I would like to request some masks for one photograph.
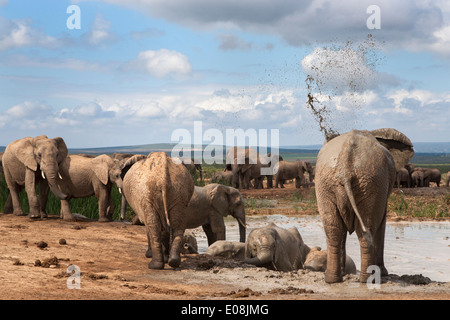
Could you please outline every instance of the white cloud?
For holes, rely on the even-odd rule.
[[[85,40],[88,44],[93,46],[100,45],[113,41],[117,38],[110,30],[111,23],[107,20],[105,18],[102,14],[97,14],[92,25],[89,30],[83,36]]]
[[[10,20],[0,16],[0,51],[4,51],[16,48],[38,46],[52,48],[61,45],[57,39],[47,35],[40,31],[32,28],[29,20]]]
[[[188,58],[183,54],[173,50],[161,49],[156,51],[150,50],[139,52],[138,56],[124,67],[125,69],[147,73],[158,78],[164,77],[168,75],[186,75],[192,72],[192,68]]]

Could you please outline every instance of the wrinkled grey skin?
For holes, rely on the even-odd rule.
[[[59,174],[59,167],[62,161],[67,157],[68,153],[67,147],[63,139],[59,137],[51,139],[44,135],[32,138],[28,137],[14,141],[7,146],[2,157],[2,163],[6,182],[10,191],[12,208],[5,207],[5,213],[12,212],[17,215],[24,215],[19,199],[19,193],[24,187],[27,193],[30,208],[29,217],[34,218],[43,217],[47,216],[45,210],[49,188],[59,199],[63,200],[67,198],[67,194],[65,194],[58,188]],[[40,185],[39,199],[36,192],[36,185]]]
[[[164,248],[169,248],[168,264],[174,268],[179,267],[181,260],[180,253],[183,245],[182,240],[186,227],[185,216],[186,210],[194,190],[194,183],[191,175],[184,165],[175,163],[163,152],[152,152],[148,157],[133,164],[126,174],[123,183],[123,191],[130,206],[145,226],[148,242],[147,257],[151,251],[152,259],[148,265],[149,269],[163,269],[165,264]],[[169,234],[171,235],[172,241],[169,247]]]
[[[209,246],[217,240],[225,240],[226,231],[224,218],[229,215],[233,216],[238,222],[241,242],[245,242],[246,229],[245,226],[245,213],[244,202],[241,194],[238,189],[231,187],[218,184],[209,184],[203,187],[195,186],[194,192],[187,208],[184,216],[186,228],[191,229],[202,226],[207,236]]]
[[[327,265],[327,250],[323,250],[319,247],[313,247],[308,254],[304,263],[304,269],[308,269],[314,271],[319,271],[323,272],[326,271]],[[353,260],[347,254],[346,256],[345,263],[344,267],[343,274],[356,274],[357,272],[356,266]]]
[[[58,187],[69,197],[65,200],[61,200],[61,217],[65,220],[74,220],[69,204],[69,200],[73,198],[84,198],[94,195],[98,198],[99,221],[104,222],[111,221],[114,210],[114,206],[111,196],[112,184],[116,184],[120,192],[123,186],[123,182],[121,176],[121,162],[112,158],[107,155],[102,155],[92,158],[76,155],[70,155],[61,163],[60,170],[62,179],[58,181]]]
[[[261,228],[253,229],[248,236],[246,244],[245,257],[245,263],[252,264],[256,266],[281,271],[290,271],[303,268],[303,264],[310,249],[304,242],[296,227],[288,229],[284,229],[277,226],[273,223],[271,223],[266,226]]]
[[[379,266],[383,275],[387,275],[387,271],[384,265],[384,243],[387,203],[390,194],[396,177],[396,171],[405,166],[414,153],[412,143],[406,136],[394,129],[379,129],[372,131],[362,131],[354,130],[336,137],[325,143],[321,149],[317,158],[315,183],[318,208],[326,234],[328,251],[327,260],[327,269],[325,273],[325,282],[330,283],[341,282],[345,259],[345,247],[347,232],[351,233],[356,231],[360,243],[361,253],[361,267],[360,282],[366,282],[369,276],[366,269],[371,265]]]
[[[225,258],[233,258],[238,259],[243,261],[245,257],[245,250],[246,244],[241,242],[221,240],[218,240],[208,247],[205,253],[212,256],[217,256]]]

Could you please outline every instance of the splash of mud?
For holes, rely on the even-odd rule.
[[[382,46],[370,33],[365,40],[358,43],[349,40],[343,44],[335,41],[325,48],[315,48],[311,54],[303,58],[302,66],[306,76],[307,100],[306,105],[312,112],[314,118],[318,123],[320,131],[324,134],[327,141],[339,134],[339,126],[347,126],[349,121],[355,121],[357,113],[365,101],[364,94],[375,83],[377,76],[376,66],[383,58],[379,53]]]

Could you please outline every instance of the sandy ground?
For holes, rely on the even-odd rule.
[[[357,275],[346,276],[343,283],[330,285],[324,282],[324,273],[301,270],[294,272],[278,272],[246,265],[239,261],[215,258],[205,255],[184,255],[181,269],[175,270],[168,266],[163,270],[151,270],[146,267],[150,259],[145,258],[147,243],[144,227],[120,222],[102,223],[94,221],[88,222],[67,222],[55,217],[33,220],[26,217],[0,214],[0,299],[61,299],[65,300],[94,299],[209,300],[239,300],[243,299],[260,300],[337,299],[450,299],[450,282],[438,283],[418,275],[391,275],[385,278],[379,288],[368,288],[366,284],[360,284]],[[78,266],[80,273],[79,277],[73,272],[67,272],[70,265]],[[79,289],[69,289],[76,286],[75,278],[79,278]],[[245,191],[247,197],[256,190]],[[258,193],[263,199],[265,190]],[[293,192],[279,190],[275,192]]]

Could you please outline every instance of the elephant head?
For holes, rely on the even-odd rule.
[[[392,156],[393,157],[396,169],[398,171],[408,165],[409,161],[414,155],[414,151],[413,144],[407,136],[400,132],[392,128],[384,128],[371,131],[370,132],[378,141],[382,145],[387,149],[388,149]]]
[[[121,175],[122,171],[121,170],[121,163],[118,159],[113,159],[106,154],[95,157],[97,158],[92,159],[93,170],[96,176],[100,181],[103,185],[107,185],[109,183],[114,184],[118,187],[120,192],[122,192],[123,185],[123,181]]]
[[[61,177],[59,173],[59,166],[64,159],[68,156],[68,149],[63,139],[59,137],[51,139],[44,135],[33,138],[30,137],[19,140],[13,149],[13,151],[18,160],[22,162],[27,168],[35,172],[39,170],[42,177],[47,180],[50,188],[55,195],[61,200],[65,200],[68,196],[61,192],[57,185],[57,179]]]
[[[216,185],[210,192],[210,198],[211,206],[225,218],[229,213],[237,220],[239,224],[240,242],[245,242],[246,232],[245,217],[245,213],[244,202],[241,193],[235,188],[222,185]]]

